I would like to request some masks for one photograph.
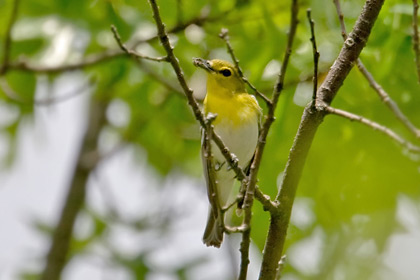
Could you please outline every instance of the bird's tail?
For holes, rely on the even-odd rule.
[[[212,208],[210,208],[207,224],[205,230],[203,237],[203,243],[207,246],[211,246],[219,248],[220,247],[223,240],[223,226],[221,218],[222,220],[223,216],[219,214],[216,218],[216,214]]]

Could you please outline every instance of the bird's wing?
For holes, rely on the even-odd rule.
[[[201,153],[204,175],[206,181],[207,189],[208,196],[211,207],[214,211],[215,218],[217,218],[219,211],[220,206],[219,205],[217,186],[216,184],[214,162],[212,158],[211,151],[211,144],[207,137],[206,132],[203,128],[202,131],[202,138]]]
[[[244,198],[246,190],[246,186],[241,182],[239,193],[241,196],[240,200],[239,198],[238,200],[237,207],[238,209],[242,209],[244,201]],[[263,115],[261,107],[258,113],[258,137],[259,137],[261,132],[262,126],[262,115]],[[250,175],[250,168],[253,161],[255,157],[255,155],[256,149],[251,159],[247,165],[244,169],[245,174],[248,176]],[[251,96],[255,99],[256,102],[256,100],[255,96]]]

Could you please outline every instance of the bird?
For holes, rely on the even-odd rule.
[[[244,82],[235,66],[230,62],[218,59],[208,60],[196,57],[193,61],[195,66],[204,69],[207,73],[207,92],[203,103],[205,116],[212,115],[216,118],[212,121],[214,131],[223,141],[225,145],[237,158],[239,167],[246,170],[251,162],[258,142],[260,122],[262,111],[255,97],[247,93]],[[223,215],[220,215],[221,211],[233,203],[231,199],[236,175],[216,144],[211,140],[212,163],[208,165],[203,132],[202,143],[202,159],[204,172],[210,204],[207,223],[203,237],[203,243],[207,246],[220,247],[223,241],[224,227]],[[216,189],[218,201],[214,203],[212,197]]]

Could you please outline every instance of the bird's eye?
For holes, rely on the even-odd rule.
[[[227,77],[231,76],[231,71],[228,69],[224,69],[219,72],[224,76]]]

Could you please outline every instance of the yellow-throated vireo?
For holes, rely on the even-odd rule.
[[[241,168],[247,169],[254,154],[258,139],[259,133],[259,123],[262,112],[255,97],[247,93],[245,85],[236,68],[229,62],[217,59],[211,60],[207,60],[196,58],[193,64],[207,71],[207,93],[204,102],[204,111],[206,115],[210,113],[217,115],[213,122],[214,130],[221,138],[227,147],[238,159],[238,163]],[[212,209],[215,207],[220,207],[224,208],[233,203],[231,198],[233,185],[235,180],[235,173],[226,162],[226,160],[215,143],[211,142],[211,146],[213,163],[212,165],[214,170],[210,170],[202,151],[205,177],[209,195],[211,196],[210,189],[217,190],[218,206],[211,203],[206,227],[203,238],[203,242],[208,246],[220,247],[223,240],[223,225],[222,216],[218,214],[220,209]],[[213,172],[211,177],[209,172]]]

